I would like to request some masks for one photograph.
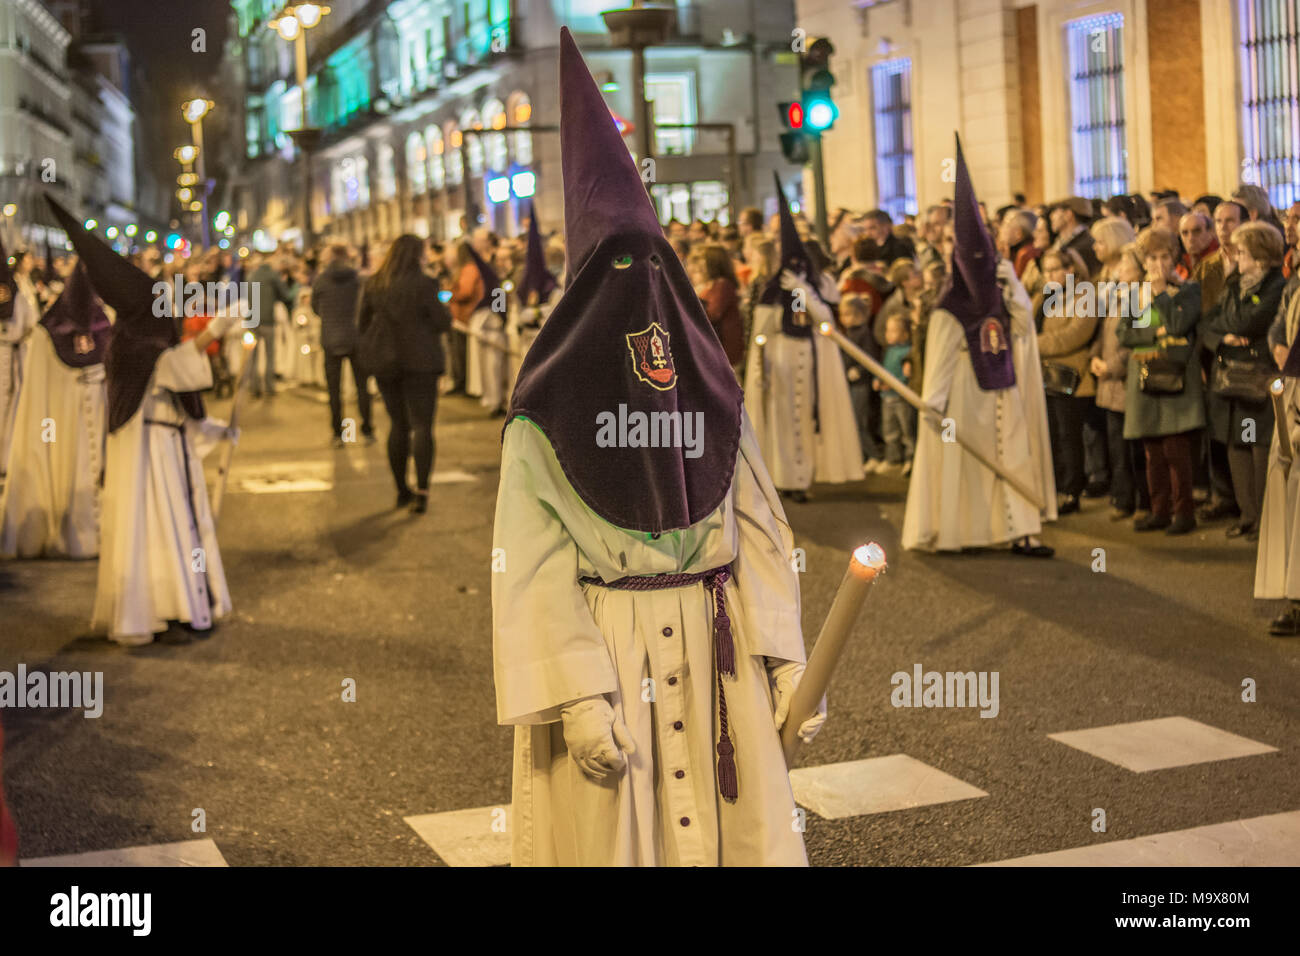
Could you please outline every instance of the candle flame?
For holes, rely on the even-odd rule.
[[[1270,390],[1274,396],[1280,396],[1284,390],[1284,385],[1283,381],[1280,377],[1274,379],[1270,384]]]
[[[822,322],[819,326],[819,332],[823,335],[829,336],[832,327],[830,322]]]
[[[254,347],[256,343],[255,335],[250,331],[244,331],[242,338],[242,342],[245,347],[250,348]]]
[[[765,346],[767,339],[766,335],[760,334],[755,337],[755,342],[759,347]]]
[[[862,566],[875,570],[883,570],[887,564],[885,552],[877,543],[871,542],[857,548],[853,553],[854,560]]]

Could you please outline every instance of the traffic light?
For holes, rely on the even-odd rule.
[[[801,102],[803,123],[812,131],[819,133],[832,128],[838,116],[838,110],[831,96],[831,88],[836,82],[829,69],[829,59],[835,50],[827,38],[819,38],[810,45],[800,58],[801,76]]]
[[[802,164],[808,161],[809,155],[804,133],[805,118],[802,103],[798,101],[778,103],[778,109],[783,123],[786,129],[780,136],[783,155],[789,162]]]

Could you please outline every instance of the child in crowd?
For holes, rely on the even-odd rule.
[[[886,459],[890,470],[900,465],[904,477],[910,475],[915,441],[916,411],[899,394],[877,379],[873,387],[881,392],[882,425]],[[893,315],[887,320],[885,332],[886,343],[883,360],[885,367],[902,382],[907,383],[910,377],[912,346],[906,320],[900,315]]]
[[[883,444],[875,436],[876,419],[872,407],[872,385],[874,378],[866,368],[847,355],[843,356],[853,410],[865,460],[864,473],[875,473],[885,464]],[[880,359],[872,331],[873,301],[868,295],[856,292],[844,293],[840,303],[840,317],[846,337],[868,353]]]

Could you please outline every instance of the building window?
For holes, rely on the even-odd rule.
[[[1079,196],[1100,198],[1128,193],[1126,134],[1124,98],[1123,16],[1117,12],[1070,22],[1067,26],[1070,106],[1074,193]]]
[[[483,124],[477,111],[471,109],[461,116],[460,126],[462,130],[475,130],[480,132],[463,136],[468,172],[471,177],[482,177],[484,168],[484,146],[482,134]]]
[[[1243,157],[1242,181],[1264,187],[1275,207],[1284,210],[1300,198],[1300,80],[1296,72],[1297,48],[1300,44],[1300,11],[1295,0],[1278,5],[1261,3],[1256,0],[1237,0],[1242,107],[1241,112]]]
[[[645,77],[646,98],[653,101],[653,115],[655,125],[691,125],[697,122],[694,74],[689,72],[674,73],[648,73]],[[660,155],[688,155],[692,152],[695,141],[695,130],[678,129],[656,130],[656,153]]]
[[[419,195],[425,192],[427,175],[427,153],[424,138],[419,132],[413,132],[408,136],[406,148],[406,161],[409,185],[411,195]]]
[[[530,99],[526,93],[519,91],[511,95],[509,101],[511,105],[508,113],[511,121],[510,125],[517,127],[527,126],[531,120],[532,110]],[[530,132],[520,130],[513,133],[513,155],[515,163],[522,165],[532,164],[533,156],[533,146]]]
[[[505,173],[509,164],[505,132],[495,132],[504,129],[507,124],[507,117],[504,105],[496,98],[485,103],[482,109],[484,127],[493,132],[486,132],[483,136],[486,167],[490,172]]]
[[[446,134],[445,175],[446,184],[450,186],[460,185],[463,181],[464,165],[462,146],[465,138],[455,124],[451,124]]]
[[[911,107],[911,60],[904,58],[882,62],[872,67],[871,74],[873,97],[875,150],[878,206],[898,222],[906,214],[917,214],[917,205]]]
[[[431,191],[438,191],[443,188],[445,179],[443,151],[445,146],[441,129],[435,125],[431,125],[426,128],[426,137],[428,152],[428,169],[429,187]]]
[[[729,198],[726,184],[719,181],[698,181],[690,183],[656,184],[651,187],[651,194],[656,204],[660,222],[666,226],[673,219],[685,223],[698,219],[704,222],[718,221],[722,225],[728,225],[730,221],[728,206]]]

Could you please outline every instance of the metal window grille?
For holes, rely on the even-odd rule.
[[[872,76],[878,205],[898,222],[904,214],[917,214],[917,204],[911,108],[911,59],[904,58],[882,62],[872,67]]]
[[[1067,44],[1070,79],[1069,83],[1072,135],[1074,194],[1085,197],[1104,198],[1128,192],[1125,106],[1124,101],[1123,14],[1111,13],[1070,22],[1067,26]]]
[[[1261,186],[1267,191],[1274,206],[1285,209],[1300,198],[1300,79],[1297,61],[1298,28],[1300,0],[1237,0],[1242,108],[1240,113],[1243,151],[1242,181]]]

